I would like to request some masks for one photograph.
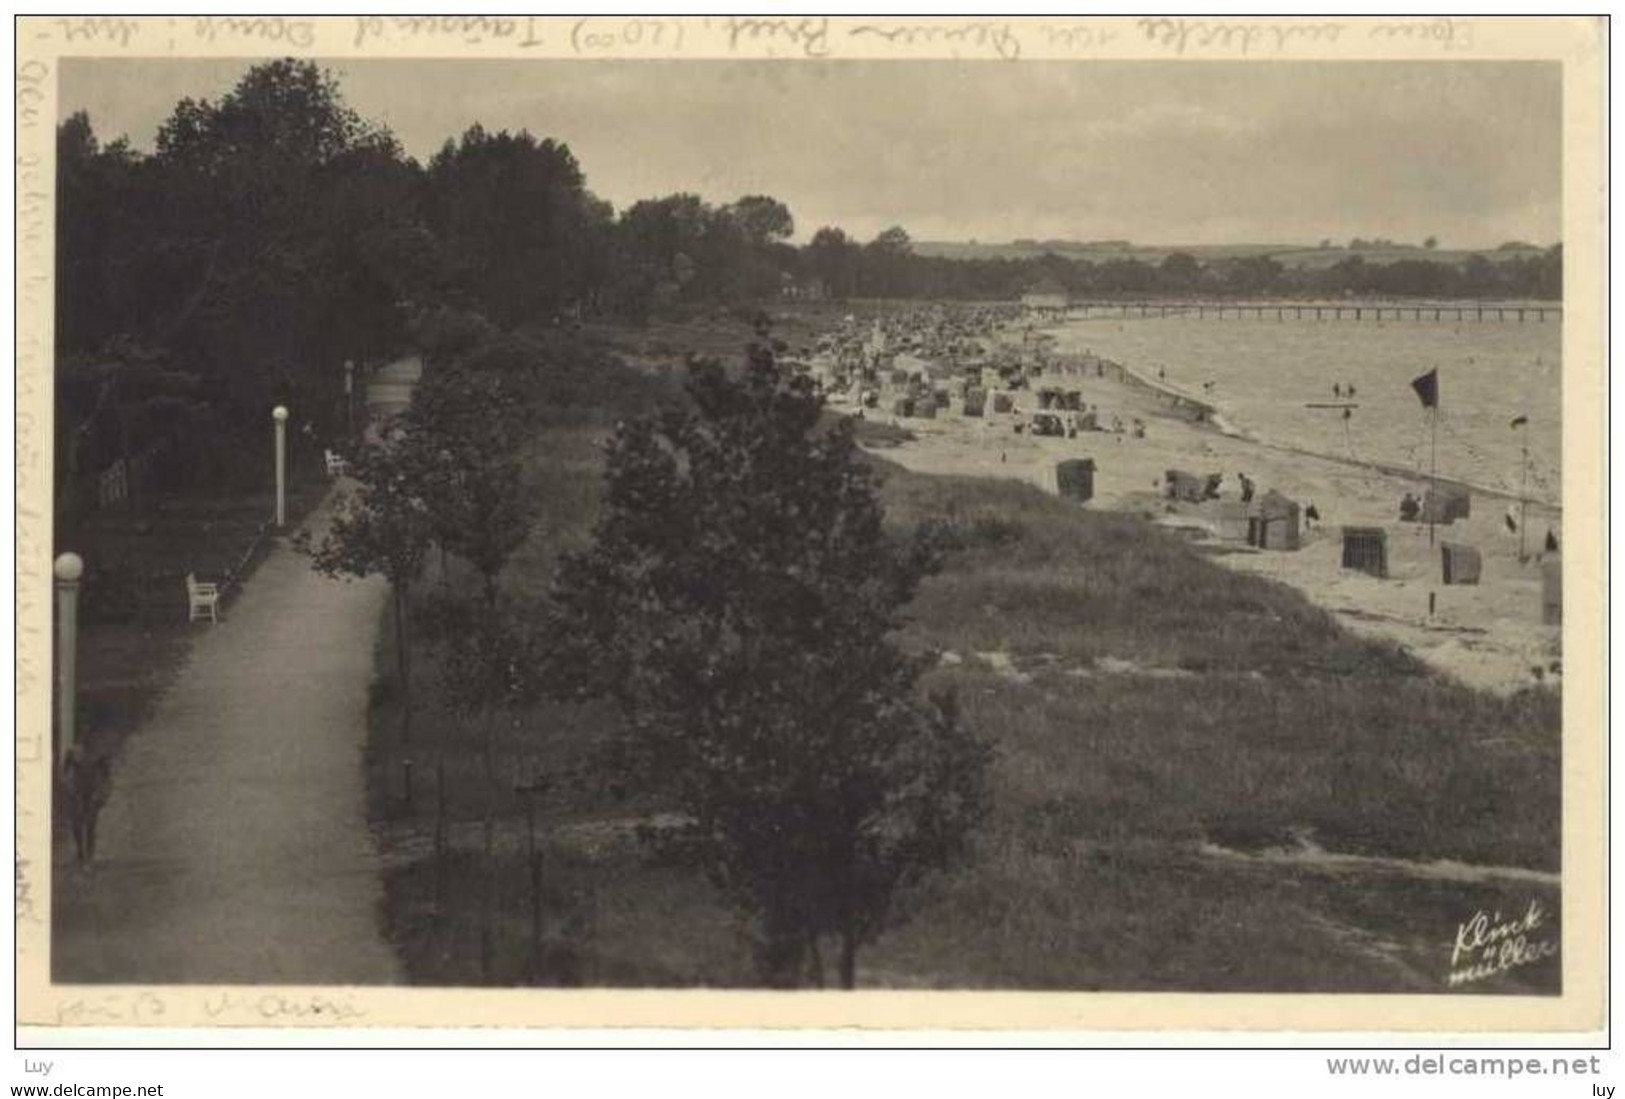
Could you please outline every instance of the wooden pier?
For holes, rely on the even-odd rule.
[[[1096,301],[1070,303],[1067,314],[1076,317],[1164,317],[1185,315],[1205,319],[1245,318],[1285,320],[1375,321],[1400,320],[1434,322],[1532,322],[1561,321],[1562,307],[1558,303],[1538,305],[1470,302],[1401,304],[1377,303],[1175,301]]]

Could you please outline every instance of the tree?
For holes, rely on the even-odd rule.
[[[429,224],[445,248],[456,273],[492,319],[507,327],[542,319],[588,294],[588,278],[607,212],[586,190],[583,172],[568,146],[550,139],[539,140],[526,131],[490,133],[474,124],[456,142],[448,141],[430,162],[427,173]]]
[[[1159,266],[1160,275],[1166,288],[1176,292],[1184,292],[1195,288],[1201,278],[1201,266],[1194,256],[1183,252],[1173,252],[1166,256]]]
[[[1223,267],[1224,286],[1232,292],[1245,295],[1273,292],[1284,273],[1284,268],[1279,262],[1267,255],[1257,255],[1230,260]]]
[[[906,231],[897,225],[881,231],[863,250],[861,286],[864,294],[874,296],[910,296],[913,292],[910,277],[912,242]]]
[[[491,973],[495,883],[496,725],[502,712],[530,698],[528,672],[537,662],[526,658],[527,622],[499,599],[499,574],[529,532],[529,513],[524,496],[521,451],[526,429],[526,387],[534,387],[548,363],[540,347],[523,338],[477,333],[472,344],[420,380],[407,415],[410,442],[419,457],[429,524],[439,545],[472,563],[481,578],[481,605],[476,608],[454,599],[439,604],[438,632],[446,641],[446,697],[456,712],[479,723],[485,779],[480,954],[482,975]],[[454,338],[467,338],[469,325]]]
[[[730,208],[732,215],[742,228],[746,239],[752,246],[763,247],[779,241],[787,240],[794,233],[794,221],[790,211],[785,204],[768,196],[754,195],[740,198]]]
[[[482,762],[485,793],[482,816],[482,857],[480,967],[482,976],[489,979],[492,973],[495,917],[495,819],[498,782],[496,760],[496,725],[503,715],[536,700],[533,670],[540,661],[534,657],[535,634],[527,618],[509,608],[489,605],[477,613],[462,614],[449,634],[445,665],[446,700],[453,711],[478,723],[482,733]]]
[[[400,741],[404,744],[411,740],[411,665],[410,586],[421,572],[431,537],[430,518],[423,497],[423,470],[417,461],[418,449],[398,441],[363,444],[354,454],[351,468],[359,484],[355,493],[341,501],[331,525],[319,544],[309,549],[315,569],[329,576],[352,578],[382,575],[390,582],[395,616],[398,669],[401,693]]]
[[[1532,293],[1536,296],[1549,299],[1561,299],[1563,292],[1563,245],[1558,243],[1542,252],[1534,264]]]
[[[1431,235],[1424,240],[1423,245],[1426,250],[1433,250],[1437,248],[1439,242],[1437,237]]]
[[[419,383],[407,413],[408,433],[406,441],[420,475],[418,483],[436,542],[475,566],[482,579],[482,592],[488,608],[495,607],[499,574],[528,533],[529,516],[524,497],[520,450],[524,434],[525,405],[514,379],[504,376],[500,364],[513,353],[510,341],[500,340],[479,347],[460,360],[427,373]]]
[[[1481,254],[1475,253],[1468,257],[1462,267],[1461,280],[1463,291],[1468,297],[1479,298],[1497,297],[1503,290],[1496,265]]]
[[[178,369],[165,353],[113,336],[96,352],[63,351],[56,358],[56,393],[59,422],[55,437],[56,516],[59,522],[70,522],[78,516],[83,473],[105,470],[121,458],[126,464],[130,506],[141,507],[152,502],[147,490],[164,483],[170,486],[198,473],[195,465],[181,449],[179,441],[209,435],[208,409],[196,374]]]
[[[757,924],[762,977],[775,986],[822,980],[821,941],[838,944],[840,983],[853,987],[858,949],[896,918],[898,892],[961,853],[984,808],[988,748],[959,724],[953,700],[918,698],[922,662],[902,653],[890,638],[919,584],[940,562],[927,534],[903,542],[887,534],[872,473],[858,455],[851,426],[820,427],[821,404],[805,378],[782,375],[769,352],[757,345],[740,378],[705,360],[691,364],[688,407],[624,423],[609,446],[606,494],[591,547],[564,559],[553,588],[551,683],[564,696],[613,698],[625,717],[630,764],[669,796],[688,821],[672,839],[700,859],[715,884]]]
[[[763,195],[744,196],[723,211],[737,228],[740,242],[736,254],[721,258],[730,268],[727,282],[740,298],[756,298],[777,294],[785,274],[794,263],[796,252],[785,243],[794,231],[794,220],[787,206],[776,199]]]
[[[906,230],[899,226],[892,226],[879,233],[870,246],[878,253],[890,256],[902,256],[912,253],[912,241]]]
[[[828,293],[835,298],[846,298],[857,290],[857,268],[861,252],[859,246],[848,238],[842,229],[825,226],[816,231],[807,249],[806,256],[813,275],[822,281]]]
[[[388,131],[366,121],[344,102],[334,77],[313,63],[286,59],[253,66],[218,102],[182,100],[158,131],[155,153],[143,173],[149,195],[139,211],[132,211],[127,280],[151,342],[163,344],[214,377],[238,421],[258,426],[281,378],[304,416],[323,424],[336,422],[341,401],[342,361],[390,344],[400,330],[396,257],[380,245],[416,225],[416,177]]]
[[[132,216],[139,159],[122,138],[103,147],[94,132],[87,114],[75,112],[58,127],[58,199],[56,209],[57,256],[56,337],[59,349],[94,351],[121,328],[114,242],[122,228],[121,219]]]

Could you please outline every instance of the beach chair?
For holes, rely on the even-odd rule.
[[[325,449],[325,455],[326,471],[329,477],[336,477],[348,474],[349,470],[349,464],[346,458],[330,449]]]
[[[199,582],[194,573],[187,573],[186,580],[189,603],[189,622],[193,622],[206,615],[212,623],[217,623],[217,609],[220,596],[218,585],[212,582]]]

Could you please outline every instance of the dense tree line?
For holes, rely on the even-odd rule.
[[[837,228],[822,228],[799,254],[794,273],[802,279],[814,279],[830,297],[858,296],[984,300],[1012,300],[1038,287],[1079,297],[1162,296],[1254,297],[1258,296],[1329,297],[1561,298],[1562,246],[1492,261],[1478,253],[1461,262],[1417,258],[1375,263],[1353,250],[1345,258],[1326,266],[1287,266],[1268,254],[1204,261],[1177,251],[1155,263],[1123,256],[1097,262],[1051,251],[1023,258],[953,258],[915,254],[904,229],[888,229],[866,245],[852,240]]]
[[[122,458],[167,453],[169,478],[247,479],[259,476],[257,453],[238,444],[279,400],[295,408],[305,439],[327,438],[342,425],[344,362],[376,360],[408,340],[409,326],[446,310],[483,317],[500,330],[564,328],[576,316],[639,321],[664,308],[795,295],[1010,299],[1040,285],[1075,295],[1212,294],[1557,297],[1562,289],[1560,249],[1500,260],[1368,262],[1357,253],[1322,269],[1288,268],[1266,255],[1204,262],[1178,252],[1154,264],[1126,258],[1097,263],[1052,252],[1021,259],[953,259],[920,255],[900,226],[861,243],[835,227],[820,227],[798,248],[792,211],[771,196],[749,195],[718,205],[689,192],[648,199],[618,211],[589,191],[585,172],[568,147],[554,140],[472,126],[421,165],[406,155],[392,135],[345,105],[335,79],[313,63],[283,60],[255,66],[218,101],[181,101],[160,129],[152,153],[98,137],[88,116],[76,114],[59,127],[57,318],[60,490]],[[202,449],[218,460],[184,460]],[[72,513],[71,492],[58,509]]]

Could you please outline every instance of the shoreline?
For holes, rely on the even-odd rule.
[[[1225,411],[1219,404],[1196,396],[1170,383],[1149,377],[1138,369],[1105,357],[1092,355],[1084,357],[1088,361],[1101,363],[1126,378],[1133,378],[1136,384],[1171,399],[1176,405],[1188,405],[1202,412],[1202,417],[1191,424],[1199,429],[1207,425],[1222,436],[1280,452],[1375,472],[1427,486],[1431,479],[1419,471],[1393,463],[1353,458],[1268,439],[1253,432],[1236,426],[1225,419]],[[1561,515],[1562,505],[1537,496],[1520,496],[1503,488],[1456,476],[1440,475],[1438,481],[1468,487],[1476,494],[1516,503],[1526,499],[1530,504]],[[1052,335],[1058,330],[1047,328],[1039,330]],[[1069,369],[1077,369],[1076,364],[1069,364]]]
[[[993,413],[969,419],[957,408],[942,409],[935,419],[897,418],[916,438],[879,452],[914,472],[1016,479],[1056,494],[1055,463],[1071,457],[1093,457],[1097,465],[1090,508],[1137,514],[1152,524],[1191,537],[1196,549],[1225,567],[1259,574],[1294,588],[1354,633],[1398,643],[1434,670],[1474,687],[1505,695],[1530,686],[1561,683],[1561,627],[1543,622],[1541,548],[1546,530],[1560,531],[1561,510],[1531,497],[1525,515],[1531,553],[1520,558],[1517,539],[1504,530],[1501,502],[1518,499],[1500,491],[1459,481],[1486,502],[1467,518],[1434,527],[1398,519],[1399,497],[1428,481],[1411,470],[1304,450],[1221,428],[1212,422],[1213,402],[1183,393],[1124,365],[1092,355],[1086,370],[1082,358],[1063,357],[1060,376],[1103,410],[1146,421],[1145,438],[1095,431],[1072,438],[1040,437],[1014,431],[1026,413]],[[1226,535],[1223,503],[1170,501],[1160,491],[1165,469],[1225,473],[1224,498],[1235,501],[1235,471],[1248,472],[1261,495],[1273,489],[1322,513],[1322,522],[1306,526],[1296,550],[1259,549]],[[1341,567],[1341,529],[1354,526],[1384,529],[1389,572],[1383,579]],[[1482,555],[1482,574],[1477,585],[1443,585],[1440,560],[1442,543],[1470,546]]]

